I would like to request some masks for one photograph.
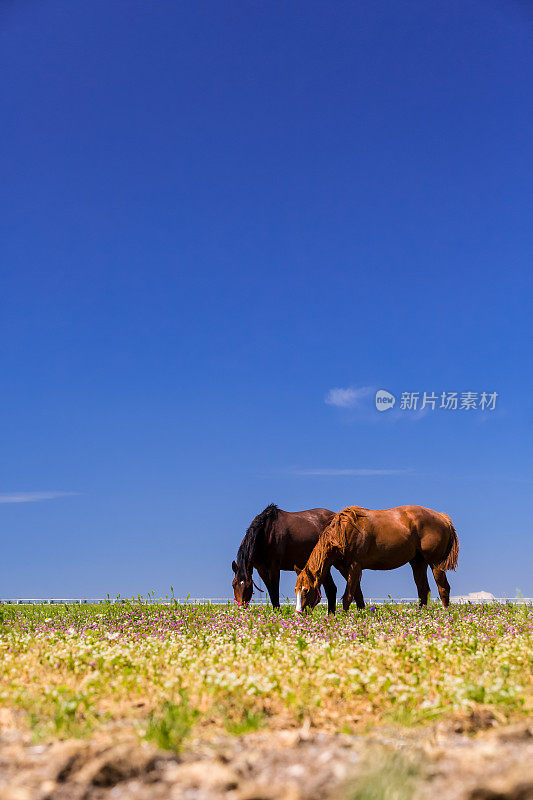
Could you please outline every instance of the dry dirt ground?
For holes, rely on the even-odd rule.
[[[273,732],[260,731],[240,737],[220,736],[208,741],[191,738],[180,755],[163,752],[138,740],[130,730],[101,733],[90,740],[71,740],[42,744],[32,743],[31,734],[19,727],[16,719],[0,712],[0,800],[109,800],[116,799],[151,800],[166,798],[181,800],[350,800],[362,798],[393,800],[413,797],[468,800],[533,800],[533,723],[521,723],[511,726],[498,724],[489,712],[477,712],[462,721],[447,722],[416,730],[381,728],[360,735],[328,734],[307,727]],[[363,776],[370,774],[371,782],[363,782]],[[395,777],[399,762],[403,766]]]

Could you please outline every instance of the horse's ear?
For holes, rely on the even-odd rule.
[[[294,565],[294,570],[297,575],[299,575],[300,574],[302,570],[296,565]]]
[[[237,565],[234,559],[232,562],[232,569],[235,574],[236,574],[238,570]]]

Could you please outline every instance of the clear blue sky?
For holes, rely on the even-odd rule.
[[[270,501],[287,510],[357,504],[377,508],[415,502],[451,513],[461,538],[461,561],[451,589],[533,594],[531,307],[532,255],[533,12],[529,3],[499,0],[372,2],[192,2],[121,0],[3,1],[0,11],[1,324],[0,596],[92,596],[149,592],[220,596],[230,592],[231,562],[250,519]],[[373,406],[373,391],[498,391],[496,411],[447,411],[378,413]],[[394,573],[364,573],[365,594],[415,594],[409,566]],[[324,402],[332,388],[349,391],[346,407]]]

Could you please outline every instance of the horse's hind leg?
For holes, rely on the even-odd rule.
[[[438,589],[441,600],[445,608],[449,607],[450,590],[450,586],[446,576],[446,572],[444,570],[437,567],[433,567],[432,570]]]
[[[360,580],[355,587],[354,596],[355,601],[358,609],[363,610],[365,609],[365,603],[364,598],[361,587]]]
[[[427,574],[427,563],[420,554],[418,555],[410,561],[419,598],[419,606],[422,607],[427,605],[430,589]]]
[[[330,572],[329,571],[324,579],[323,584],[324,590],[327,598],[328,604],[328,614],[333,615],[335,614],[336,606],[336,597],[337,591],[336,586],[333,580]]]

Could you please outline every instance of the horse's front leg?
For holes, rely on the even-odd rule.
[[[269,595],[273,608],[280,608],[279,595],[280,574],[280,570],[272,569],[268,571],[258,570],[258,572],[265,585]]]
[[[324,579],[323,584],[324,590],[327,598],[328,604],[328,615],[334,615],[336,610],[336,597],[337,591],[336,586],[331,575],[329,570]]]
[[[350,565],[348,571],[346,588],[343,597],[343,610],[348,612],[351,602],[355,599],[358,609],[365,609],[365,604],[360,585],[362,570],[362,568],[355,562]]]

